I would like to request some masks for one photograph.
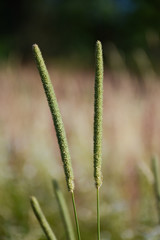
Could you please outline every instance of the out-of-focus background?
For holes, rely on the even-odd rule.
[[[101,236],[103,240],[132,240],[136,239],[155,240],[160,239],[160,233],[153,186],[154,181],[151,169],[151,156],[160,154],[160,29],[160,2],[156,0],[152,1],[136,0],[91,0],[85,1],[61,0],[17,1],[1,0],[0,6],[0,128],[0,240],[7,240],[44,240],[45,238],[32,212],[29,202],[29,197],[34,194],[38,199],[58,239],[65,239],[64,231],[57,204],[52,188],[52,178],[57,179],[65,196],[73,220],[72,208],[69,193],[67,192],[62,165],[51,116],[36,67],[33,60],[31,47],[33,43],[37,43],[41,48],[51,76],[63,118],[69,144],[74,172],[76,189],[75,191],[77,207],[82,235],[82,239],[90,240],[96,239],[96,195],[93,177],[93,112],[94,90],[94,53],[95,43],[97,39],[102,41],[104,53],[104,92],[103,175],[104,181],[100,191],[101,197]]]

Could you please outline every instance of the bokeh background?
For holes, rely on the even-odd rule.
[[[151,166],[151,156],[160,154],[160,47],[160,2],[156,0],[152,1],[146,0],[92,0],[84,1],[62,0],[16,1],[12,3],[8,0],[1,0],[0,6],[0,129],[0,240],[7,240],[44,240],[45,238],[32,212],[29,201],[30,195],[36,195],[58,239],[65,239],[64,230],[58,207],[52,187],[52,178],[56,179],[59,183],[65,197],[73,220],[71,200],[67,190],[55,132],[44,92],[33,60],[31,47],[33,43],[37,43],[42,51],[52,79],[64,122],[70,149],[75,177],[77,207],[82,235],[82,239],[90,240],[96,239],[96,195],[93,177],[93,106],[94,96],[94,53],[95,43],[97,39],[101,40],[103,47],[105,69],[104,73],[103,172],[104,181],[101,190],[101,239],[106,240],[159,240],[160,234],[154,189],[154,181]]]

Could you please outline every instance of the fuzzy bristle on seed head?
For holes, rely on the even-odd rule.
[[[102,184],[102,173],[101,169],[102,159],[102,125],[103,105],[103,61],[102,46],[100,41],[97,41],[96,44],[96,53],[95,51],[96,56],[95,57],[96,61],[95,68],[96,66],[95,75],[95,81],[94,108],[94,175],[96,188],[100,188],[100,187]]]
[[[54,125],[55,127],[57,137],[60,150],[66,179],[67,184],[69,192],[73,192],[74,188],[74,179],[69,150],[65,131],[60,111],[58,105],[55,93],[44,61],[40,50],[37,44],[33,44],[32,48],[34,56],[41,79],[45,92],[52,116]]]

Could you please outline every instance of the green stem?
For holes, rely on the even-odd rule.
[[[100,240],[100,216],[99,203],[99,188],[97,188],[97,239]]]
[[[60,213],[63,221],[66,233],[67,239],[68,240],[75,240],[74,232],[73,230],[72,223],[70,217],[70,216],[66,202],[61,190],[57,181],[54,178],[53,183],[54,191],[56,196],[57,202],[59,206]]]
[[[158,158],[154,156],[153,158],[152,156],[152,166],[154,177],[154,182],[155,194],[157,202],[157,209],[159,221],[159,225],[160,223],[160,181],[159,166],[159,159],[156,159]]]
[[[33,211],[36,217],[39,222],[40,225],[48,240],[55,240],[57,239],[52,230],[44,215],[38,202],[36,198],[35,197],[31,197],[30,200]]]
[[[76,224],[76,228],[77,232],[78,240],[81,240],[80,232],[78,220],[76,208],[74,194],[74,192],[71,192],[73,206],[75,219]]]

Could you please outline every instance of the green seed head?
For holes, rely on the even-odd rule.
[[[69,192],[73,192],[74,188],[74,180],[72,168],[70,155],[68,147],[67,140],[63,123],[62,119],[58,105],[56,97],[48,72],[38,45],[34,44],[33,47],[33,52],[34,56],[41,79],[46,95],[47,99],[49,105],[53,120],[59,145],[64,168],[65,175],[68,188]]]
[[[95,80],[95,88],[94,117],[94,175],[96,188],[100,188],[100,187],[102,184],[102,174],[101,170],[102,158],[102,124],[103,104],[103,59],[101,42],[97,40],[96,45],[96,61]]]

